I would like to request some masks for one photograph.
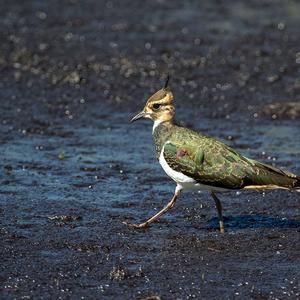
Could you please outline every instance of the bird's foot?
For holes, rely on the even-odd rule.
[[[150,225],[146,222],[138,224],[134,224],[128,223],[124,221],[122,223],[128,226],[129,227],[139,229],[145,228],[149,226]]]
[[[224,224],[224,222],[222,221],[219,222],[220,226],[220,231],[221,233],[225,233]]]

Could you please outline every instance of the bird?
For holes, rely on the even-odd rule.
[[[134,224],[123,222],[127,225],[134,228],[143,228],[147,227],[172,208],[183,190],[193,190],[208,191],[213,199],[217,210],[220,232],[224,234],[224,221],[222,209],[222,205],[217,193],[225,191],[236,190],[294,189],[299,192],[300,182],[300,177],[292,173],[244,156],[239,153],[232,148],[218,140],[187,128],[175,125],[173,121],[174,114],[173,95],[169,86],[169,74],[163,88],[154,93],[147,101],[142,111],[132,118],[130,122],[134,122],[143,118],[150,119],[154,122],[152,132],[153,140],[155,147],[156,157],[166,174],[176,182],[176,187],[172,198],[160,211],[145,221],[139,224]]]

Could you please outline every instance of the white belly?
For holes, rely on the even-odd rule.
[[[162,167],[167,175],[173,179],[182,189],[205,190],[212,191],[224,191],[224,189],[216,187],[206,185],[199,183],[196,182],[193,178],[189,177],[182,173],[174,170],[168,165],[165,159],[163,154],[165,145],[164,145],[161,151],[160,157],[159,158],[159,162]],[[170,142],[166,142],[165,144],[169,143]]]

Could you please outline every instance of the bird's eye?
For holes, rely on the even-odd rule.
[[[152,108],[153,106],[153,110],[154,108],[156,110],[160,108],[161,104],[155,103],[157,104],[153,104]]]

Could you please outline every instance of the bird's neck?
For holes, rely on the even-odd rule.
[[[154,134],[155,130],[160,126],[165,126],[163,127],[169,128],[173,126],[173,122],[172,119],[167,121],[160,119],[158,119],[154,121],[153,125],[152,134]]]
[[[153,139],[155,146],[157,160],[158,159],[162,148],[165,143],[169,138],[172,134],[173,130],[176,126],[174,125],[172,121],[166,121],[158,122],[157,120],[156,125],[154,122],[153,131]]]

